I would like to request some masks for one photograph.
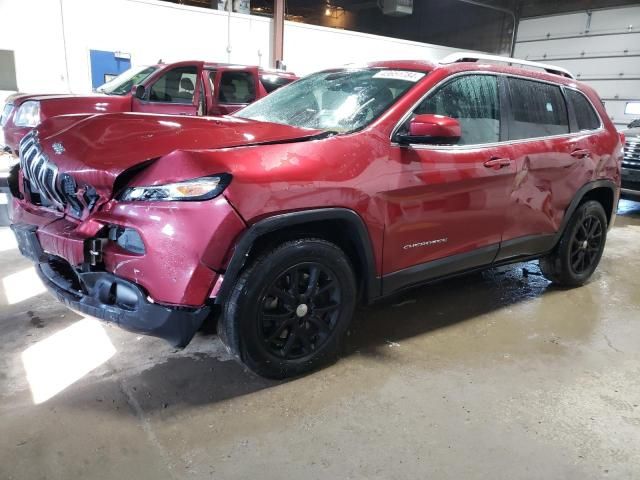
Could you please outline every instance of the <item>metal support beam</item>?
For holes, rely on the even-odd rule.
[[[284,10],[285,0],[274,0],[273,34],[272,47],[273,48],[272,63],[272,67],[278,68],[284,65],[283,52],[284,28]]]
[[[521,17],[522,8],[520,3],[518,0],[514,0],[514,7],[513,12],[514,14],[513,19],[514,23],[513,27],[511,45],[511,57],[515,57],[515,51],[516,47],[518,30]]]

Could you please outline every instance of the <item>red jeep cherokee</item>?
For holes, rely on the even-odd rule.
[[[358,301],[371,302],[417,284],[469,271],[537,258],[546,277],[564,286],[585,284],[599,263],[618,200],[622,142],[595,92],[558,68],[536,64],[547,72],[495,64],[503,58],[454,55],[437,64],[421,61],[390,61],[319,72],[285,87],[229,117],[203,118],[125,114],[66,116],[46,120],[20,143],[21,163],[12,174],[14,230],[23,254],[33,260],[47,288],[69,307],[132,330],[162,337],[181,347],[188,343],[206,316],[219,309],[218,331],[229,350],[258,374],[279,378],[308,370],[335,356]]]

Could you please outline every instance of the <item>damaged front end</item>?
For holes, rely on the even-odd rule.
[[[104,172],[79,168],[41,147],[35,130],[21,142],[19,168],[12,172],[11,187],[13,198],[12,227],[22,254],[36,264],[36,269],[44,284],[55,297],[72,309],[117,325],[127,330],[163,338],[176,347],[185,347],[210,313],[209,296],[218,278],[229,246],[220,242],[235,238],[246,225],[223,197],[202,199],[207,201],[178,202],[160,198],[127,199],[124,195],[131,180],[153,162],[145,161],[108,178],[111,183],[106,185]],[[96,178],[95,188],[90,182]]]
[[[163,338],[176,347],[184,347],[189,343],[209,313],[209,306],[204,306],[199,308],[171,307],[152,302],[146,293],[139,285],[105,271],[98,271],[87,268],[75,268],[63,258],[46,253],[42,248],[36,234],[37,226],[14,223],[11,227],[16,236],[21,253],[35,262],[37,272],[46,287],[57,299],[68,307],[81,313],[110,322],[130,331]],[[105,245],[101,240],[91,239],[86,242],[92,250],[98,245]],[[101,252],[93,251],[91,258],[95,260]]]

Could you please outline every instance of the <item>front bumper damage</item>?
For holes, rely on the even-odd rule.
[[[64,259],[45,253],[37,240],[35,225],[15,224],[11,226],[16,236],[21,254],[35,262],[37,272],[47,289],[61,302],[71,309],[96,318],[101,319],[130,331],[163,338],[176,347],[184,347],[189,343],[210,312],[208,305],[197,308],[166,306],[149,301],[148,296],[139,285],[107,272],[82,272],[75,269]]]
[[[224,197],[205,202],[187,202],[183,205],[142,203],[119,204],[112,202],[83,220],[71,219],[63,213],[35,207],[25,201],[13,198],[13,226],[21,253],[32,261],[48,290],[69,308],[135,332],[163,338],[178,347],[186,346],[212,310],[211,296],[225,266],[225,259],[231,243],[246,226]],[[112,238],[110,233],[115,229],[138,233],[138,244],[132,245]]]

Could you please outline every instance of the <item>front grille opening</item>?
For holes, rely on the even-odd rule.
[[[123,250],[139,255],[145,255],[145,245],[140,235],[136,230],[131,228],[113,225],[109,227],[108,234],[108,238],[119,245]]]
[[[19,171],[20,169],[19,164],[15,164],[10,170],[8,179],[7,179],[10,192],[11,192],[12,196],[18,199],[22,199],[23,197],[20,191],[19,184]]]

